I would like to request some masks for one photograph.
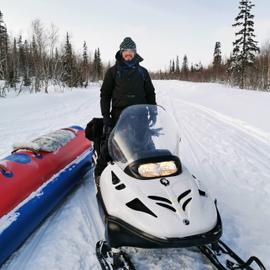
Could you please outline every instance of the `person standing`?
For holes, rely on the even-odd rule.
[[[116,124],[122,111],[130,105],[147,104],[156,105],[156,96],[154,87],[147,69],[141,66],[140,63],[144,60],[137,52],[136,43],[129,37],[125,37],[120,46],[120,48],[115,55],[116,61],[115,65],[108,69],[105,75],[103,83],[100,90],[100,106],[103,119],[103,135],[100,150],[100,154],[98,158],[95,170],[95,178],[97,183],[99,183],[99,178],[102,172],[105,168],[110,158],[108,151],[108,138],[112,129]],[[150,116],[153,123],[156,120],[154,114]]]

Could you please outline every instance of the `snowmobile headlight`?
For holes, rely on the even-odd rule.
[[[174,161],[166,161],[164,162],[143,164],[138,167],[138,171],[139,173],[142,177],[152,178],[157,177],[168,176],[176,173],[177,171],[177,167]]]

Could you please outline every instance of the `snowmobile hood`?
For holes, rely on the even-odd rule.
[[[144,60],[137,52],[134,57],[134,61],[135,63],[139,63],[143,61]],[[121,50],[117,51],[116,55],[115,56],[116,61],[118,62],[122,62],[122,57],[120,51]]]
[[[183,172],[179,175],[166,178],[169,184],[165,185],[161,179],[143,180],[139,180],[125,174],[117,164],[108,165],[101,176],[100,183],[100,190],[106,211],[109,215],[125,221],[127,223],[140,230],[159,238],[180,238],[205,233],[213,229],[217,222],[217,213],[215,205],[212,200],[204,190],[202,186],[199,187],[198,184],[185,167],[183,167]]]

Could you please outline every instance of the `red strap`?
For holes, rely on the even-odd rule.
[[[76,135],[77,135],[77,131],[71,128],[63,128],[60,130],[67,130],[72,132]]]

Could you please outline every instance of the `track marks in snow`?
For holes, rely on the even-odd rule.
[[[157,249],[151,250],[134,248],[130,248],[126,250],[131,256],[135,266],[137,270],[177,270],[181,269],[186,270],[196,269],[201,270],[214,270],[212,266],[209,263],[207,259],[195,249],[191,248],[167,249]]]
[[[183,162],[202,182],[218,200],[224,227],[224,239],[237,251],[244,257],[254,254],[261,258],[266,263],[270,264],[270,250],[269,252],[270,240],[269,232],[270,214],[268,208],[270,204],[270,145],[267,136],[262,135],[258,132],[252,133],[252,128],[243,127],[239,122],[196,104],[185,102],[179,99],[168,99],[164,99],[163,105],[173,112],[174,116],[180,127],[182,135],[182,142],[180,145],[180,151]]]

